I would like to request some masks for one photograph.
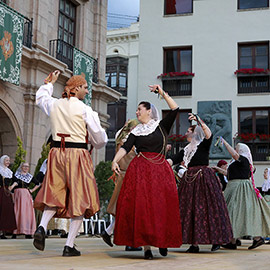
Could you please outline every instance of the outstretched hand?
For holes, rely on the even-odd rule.
[[[188,113],[189,117],[188,118],[189,121],[193,121],[191,120],[198,122],[198,119],[194,113]]]
[[[50,73],[46,78],[44,82],[46,83],[44,84],[50,83],[54,84],[57,80],[61,72],[59,70],[55,70],[55,71]]]
[[[120,172],[120,168],[118,164],[116,163],[118,162],[113,161],[112,164],[112,171],[114,171],[118,176]]]
[[[152,85],[149,85],[149,87],[150,91],[161,95],[163,92],[162,87],[161,89],[160,85],[156,84]]]

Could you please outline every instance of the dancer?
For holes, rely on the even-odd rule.
[[[226,188],[224,194],[232,224],[234,239],[229,243],[223,246],[224,248],[233,249],[237,249],[236,239],[248,235],[253,236],[253,244],[247,248],[250,249],[254,249],[265,243],[263,237],[270,236],[270,209],[265,200],[261,198],[259,191],[255,187],[253,175],[253,169],[254,171],[252,156],[249,147],[245,144],[239,142],[234,150],[223,137],[220,141],[223,143],[234,160],[229,165],[227,171],[228,183]]]
[[[226,177],[228,164],[225,160],[219,160],[217,164],[217,166],[214,166],[212,167],[216,172],[222,186],[222,191],[224,191],[226,187],[228,181],[227,179],[227,175]]]
[[[212,133],[206,124],[196,114],[189,113],[189,121],[195,120],[198,124],[188,128],[186,135],[189,144],[182,150],[170,159],[169,164],[174,165],[180,163],[184,160],[184,164],[188,169],[185,173],[181,182],[178,187],[181,221],[182,219],[182,231],[183,243],[192,244],[186,252],[191,253],[199,253],[199,244],[212,244],[212,251],[218,250],[221,245],[232,239],[232,230],[226,204],[224,199],[219,181],[212,168],[208,167],[209,163],[209,151],[212,140]]]
[[[150,92],[156,92],[164,98],[171,110],[165,118],[159,121],[158,113],[154,105],[144,101],[139,103],[136,113],[139,124],[132,130],[127,140],[124,144],[118,151],[115,156],[112,163],[112,170],[119,174],[121,171],[118,163],[132,148],[135,145],[138,155],[132,160],[126,172],[117,202],[114,241],[115,245],[125,245],[135,247],[144,246],[144,259],[153,259],[153,256],[150,246],[159,247],[159,251],[162,256],[167,256],[167,247],[180,247],[182,243],[181,234],[181,225],[177,192],[174,174],[171,168],[165,158],[165,153],[167,138],[176,116],[179,110],[177,105],[174,100],[157,85],[150,85]]]
[[[111,198],[107,208],[107,212],[115,217],[116,210],[116,206],[118,198],[121,188],[126,171],[129,165],[132,160],[136,155],[134,146],[131,151],[121,159],[118,163],[122,171],[115,177],[115,187]],[[129,135],[132,130],[139,122],[135,119],[128,121],[123,128],[119,130],[116,134],[116,153],[127,139]],[[111,238],[112,233],[113,235],[115,224],[115,220],[114,217],[109,227],[104,230],[101,234],[101,236],[105,243],[112,247],[113,245]],[[130,246],[126,246],[125,251],[139,251],[143,249],[141,247],[135,248]]]
[[[16,235],[21,234],[25,234],[25,238],[31,239],[36,229],[36,222],[34,210],[33,205],[33,200],[31,194],[40,187],[40,184],[36,178],[32,176],[29,172],[29,164],[25,161],[17,170],[13,176],[13,182],[17,184],[14,188],[14,209],[16,218],[17,228],[13,232],[13,238],[16,238]],[[35,184],[34,188],[31,189],[29,188],[31,183]]]
[[[18,184],[14,182],[12,186],[11,184],[12,182],[13,172],[8,168],[10,164],[10,160],[9,156],[5,155],[3,155],[0,159],[0,233],[2,230],[2,233],[0,237],[2,239],[6,239],[5,233],[7,232],[11,232],[17,228],[14,210],[14,206],[12,198],[11,190]]]
[[[263,175],[265,180],[262,186],[262,193],[263,197],[270,207],[270,168],[266,168]]]
[[[36,103],[50,118],[53,141],[51,144],[51,149],[49,153],[47,165],[47,171],[41,188],[35,200],[35,209],[44,210],[40,224],[34,235],[34,246],[40,250],[44,250],[45,244],[45,234],[48,223],[53,216],[63,218],[71,218],[71,222],[68,237],[63,252],[62,256],[80,256],[80,252],[74,247],[74,241],[84,217],[88,218],[96,213],[99,209],[99,200],[91,157],[87,147],[88,138],[93,147],[99,148],[103,147],[107,141],[107,136],[104,129],[100,126],[100,121],[96,112],[82,102],[85,96],[88,92],[86,79],[79,75],[72,76],[67,82],[61,99],[52,98],[53,90],[53,84],[57,81],[60,71],[54,71],[45,79],[48,83],[40,87],[36,94]]]

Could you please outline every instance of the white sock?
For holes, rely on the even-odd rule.
[[[105,232],[106,231],[108,235],[112,235],[114,231],[115,225],[115,219],[113,218],[111,223],[106,230],[105,228]]]
[[[47,226],[52,217],[54,216],[57,210],[57,208],[48,207],[46,206],[43,213],[40,224],[38,225],[41,226],[44,228],[45,232],[47,231]]]
[[[68,246],[72,248],[74,247],[74,241],[77,235],[83,221],[83,215],[81,216],[72,218],[71,221],[69,229],[68,237],[66,242],[66,246]]]

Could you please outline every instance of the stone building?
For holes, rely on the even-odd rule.
[[[98,112],[102,126],[106,129],[108,125],[107,103],[119,100],[120,94],[114,90],[106,86],[105,78],[106,48],[107,0],[35,0],[2,0],[6,5],[25,16],[24,36],[22,54],[20,82],[19,86],[0,80],[0,154],[7,154],[14,158],[17,145],[16,137],[20,137],[27,152],[26,160],[31,164],[31,173],[40,156],[41,148],[43,144],[48,138],[50,134],[49,119],[35,104],[35,93],[46,77],[50,72],[56,69],[60,70],[61,74],[54,88],[54,97],[60,97],[66,81],[72,76],[73,48],[77,48],[95,59],[94,65],[95,69],[92,90],[92,109]],[[105,148],[93,152],[92,156],[95,164],[105,158]]]

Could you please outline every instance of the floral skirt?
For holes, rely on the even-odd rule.
[[[182,219],[182,233],[183,243],[190,244],[224,244],[229,242],[233,238],[231,223],[219,180],[212,169],[206,166],[196,166],[188,169],[185,173],[178,187],[181,221]]]
[[[252,185],[251,180],[239,179],[228,181],[224,194],[232,224],[233,232],[235,238],[242,237],[247,235],[254,236],[261,236],[263,237],[270,236],[270,208],[265,199],[258,199]]]
[[[43,211],[45,206],[58,208],[55,217],[64,218],[70,218],[83,215],[87,218],[89,218],[99,210],[99,198],[94,173],[93,166],[90,154],[87,150],[78,148],[66,148],[64,151],[59,148],[52,148],[49,153],[47,165],[47,169],[42,186],[36,197],[34,204],[35,208]]]
[[[181,222],[180,218],[178,197],[176,184],[173,172],[167,161],[162,157],[161,161],[157,164],[152,163],[149,159],[154,157],[158,154],[154,153],[143,152],[144,156],[148,158],[147,160],[142,156],[138,156],[133,159],[130,164],[125,175],[117,203],[115,228],[114,233],[114,243],[117,245],[126,245],[135,247],[149,245],[162,248],[173,247],[180,247],[182,243],[181,230]]]
[[[0,231],[9,232],[11,232],[17,228],[16,223],[15,215],[14,210],[14,206],[12,198],[12,194],[9,192],[7,188],[1,187],[0,188]]]

